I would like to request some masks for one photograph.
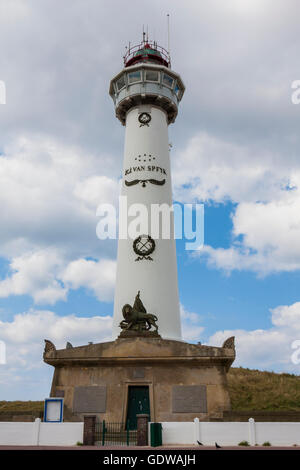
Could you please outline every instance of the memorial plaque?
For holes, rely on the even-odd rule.
[[[73,412],[78,413],[90,413],[95,412],[102,413],[106,411],[106,386],[83,386],[81,387],[75,387],[74,391],[73,406]]]
[[[145,376],[145,372],[144,368],[135,368],[133,371],[133,378],[144,378]]]
[[[206,385],[193,385],[191,386],[173,386],[172,393],[172,411],[175,413],[192,413],[196,412],[207,413]]]

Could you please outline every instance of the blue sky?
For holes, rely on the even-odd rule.
[[[139,42],[143,24],[149,23],[149,34],[163,46],[167,44],[166,13],[171,13],[171,48],[173,69],[182,76],[186,89],[175,124],[170,126],[171,157],[174,200],[184,203],[203,203],[205,208],[205,246],[198,252],[185,251],[184,241],[177,240],[178,275],[184,340],[219,346],[231,335],[236,336],[237,358],[234,365],[299,374],[300,364],[291,359],[293,342],[300,339],[300,190],[299,125],[300,107],[291,102],[291,83],[299,78],[298,30],[299,2],[292,0],[230,0],[190,1],[187,6],[176,0],[146,2],[133,0],[129,6],[118,0],[111,4],[104,1],[4,0],[5,9],[0,17],[0,42],[6,45],[0,60],[0,79],[6,82],[7,103],[0,106],[0,196],[1,218],[0,245],[0,341],[6,342],[7,364],[0,364],[0,390],[2,399],[42,399],[49,394],[53,369],[42,362],[43,340],[47,337],[60,349],[69,341],[74,345],[110,340],[116,260],[116,241],[99,241],[96,236],[98,204],[107,202],[117,205],[123,151],[124,129],[116,119],[108,88],[110,80],[121,68],[125,43]]]

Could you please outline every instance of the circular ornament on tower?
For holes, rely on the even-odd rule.
[[[140,127],[145,125],[149,126],[149,122],[151,121],[151,116],[150,114],[146,112],[143,112],[139,115],[138,120],[140,123]]]
[[[150,255],[154,252],[155,248],[155,242],[151,237],[150,235],[142,235],[138,237],[133,241],[133,249],[134,251],[138,256],[135,261],[139,261],[144,259],[149,260],[153,260]]]

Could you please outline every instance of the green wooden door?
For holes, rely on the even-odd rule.
[[[148,414],[150,420],[150,414],[149,391],[149,386],[129,386],[128,395],[128,402],[127,423],[129,419],[129,429],[137,429],[137,423],[136,414]]]

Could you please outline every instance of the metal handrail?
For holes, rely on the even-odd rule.
[[[170,65],[170,56],[167,50],[164,48],[160,46],[154,41],[155,42],[149,41],[143,41],[139,44],[134,46],[129,45],[125,54],[123,57],[124,61],[124,65],[133,58],[135,53],[143,49],[147,45],[149,45],[151,49],[156,50],[161,53],[162,59],[163,59]]]

